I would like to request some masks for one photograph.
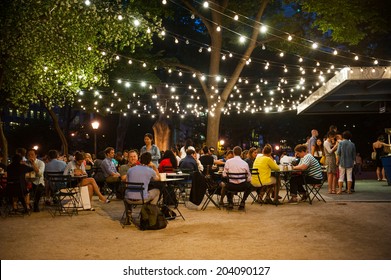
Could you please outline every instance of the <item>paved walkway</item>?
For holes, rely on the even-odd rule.
[[[99,203],[94,195],[93,205],[97,211],[81,211],[78,216],[69,217],[65,216],[52,218],[46,210],[23,217],[11,217],[0,220],[0,260],[33,259],[49,259],[60,260],[64,259],[87,260],[107,259],[120,260],[172,259],[187,260],[218,260],[228,259],[251,260],[319,260],[391,260],[391,241],[389,237],[391,233],[391,185],[371,179],[356,180],[356,190],[355,194],[329,195],[325,185],[321,191],[327,203],[315,201],[312,205],[301,203],[297,205],[263,205],[246,203],[246,212],[219,210],[211,204],[205,211],[199,211],[179,205],[186,220],[178,218],[170,222],[166,229],[158,231],[139,231],[133,226],[121,227],[119,222],[124,208],[122,201],[114,199],[110,204]]]

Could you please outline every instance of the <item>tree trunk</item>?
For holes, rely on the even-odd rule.
[[[2,163],[3,163],[7,165],[8,163],[8,144],[7,139],[5,136],[3,128],[3,123],[1,120],[1,115],[0,117],[0,139],[1,143],[0,147],[2,152],[3,152],[3,156]]]
[[[207,140],[206,143],[209,148],[211,146],[216,148],[218,145],[219,138],[219,134],[221,115],[221,110],[215,110],[214,115],[213,117],[213,115],[209,113],[208,116],[207,136]]]
[[[155,139],[155,143],[161,151],[165,151],[169,149],[170,149],[171,141],[170,142],[171,134],[171,130],[166,120],[159,118],[153,126],[154,136]]]
[[[119,120],[117,128],[117,134],[116,147],[116,151],[123,151],[124,147],[124,142],[126,137],[127,129],[129,125],[130,120],[130,116],[123,116],[121,113],[119,116]]]
[[[64,155],[67,155],[68,153],[68,145],[67,140],[59,124],[58,118],[54,111],[45,106],[48,111],[48,112],[52,119],[54,127],[61,141],[62,145],[62,151]]]

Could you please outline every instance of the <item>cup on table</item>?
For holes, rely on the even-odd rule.
[[[162,181],[166,181],[166,173],[160,173],[160,180]]]

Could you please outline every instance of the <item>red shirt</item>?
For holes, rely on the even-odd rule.
[[[169,158],[165,158],[167,159],[163,159],[160,163],[158,169],[159,172],[173,171],[173,168],[171,162]],[[172,168],[169,168],[170,167]]]

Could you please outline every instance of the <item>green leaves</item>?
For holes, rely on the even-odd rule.
[[[85,5],[82,0],[61,0],[29,1],[17,0],[15,1],[1,1],[0,6],[1,13],[0,48],[0,66],[4,73],[0,88],[9,94],[8,101],[17,106],[24,108],[32,103],[42,101],[50,105],[49,108],[57,105],[62,106],[68,102],[73,103],[79,89],[101,85],[106,83],[104,72],[112,66],[114,54],[126,47],[133,52],[137,46],[152,46],[152,35],[158,31],[161,23],[157,18],[145,17],[138,10],[137,4],[131,3],[126,5],[116,4],[112,1],[92,1],[90,6]],[[135,19],[139,20],[140,24],[137,28],[134,24]]]

